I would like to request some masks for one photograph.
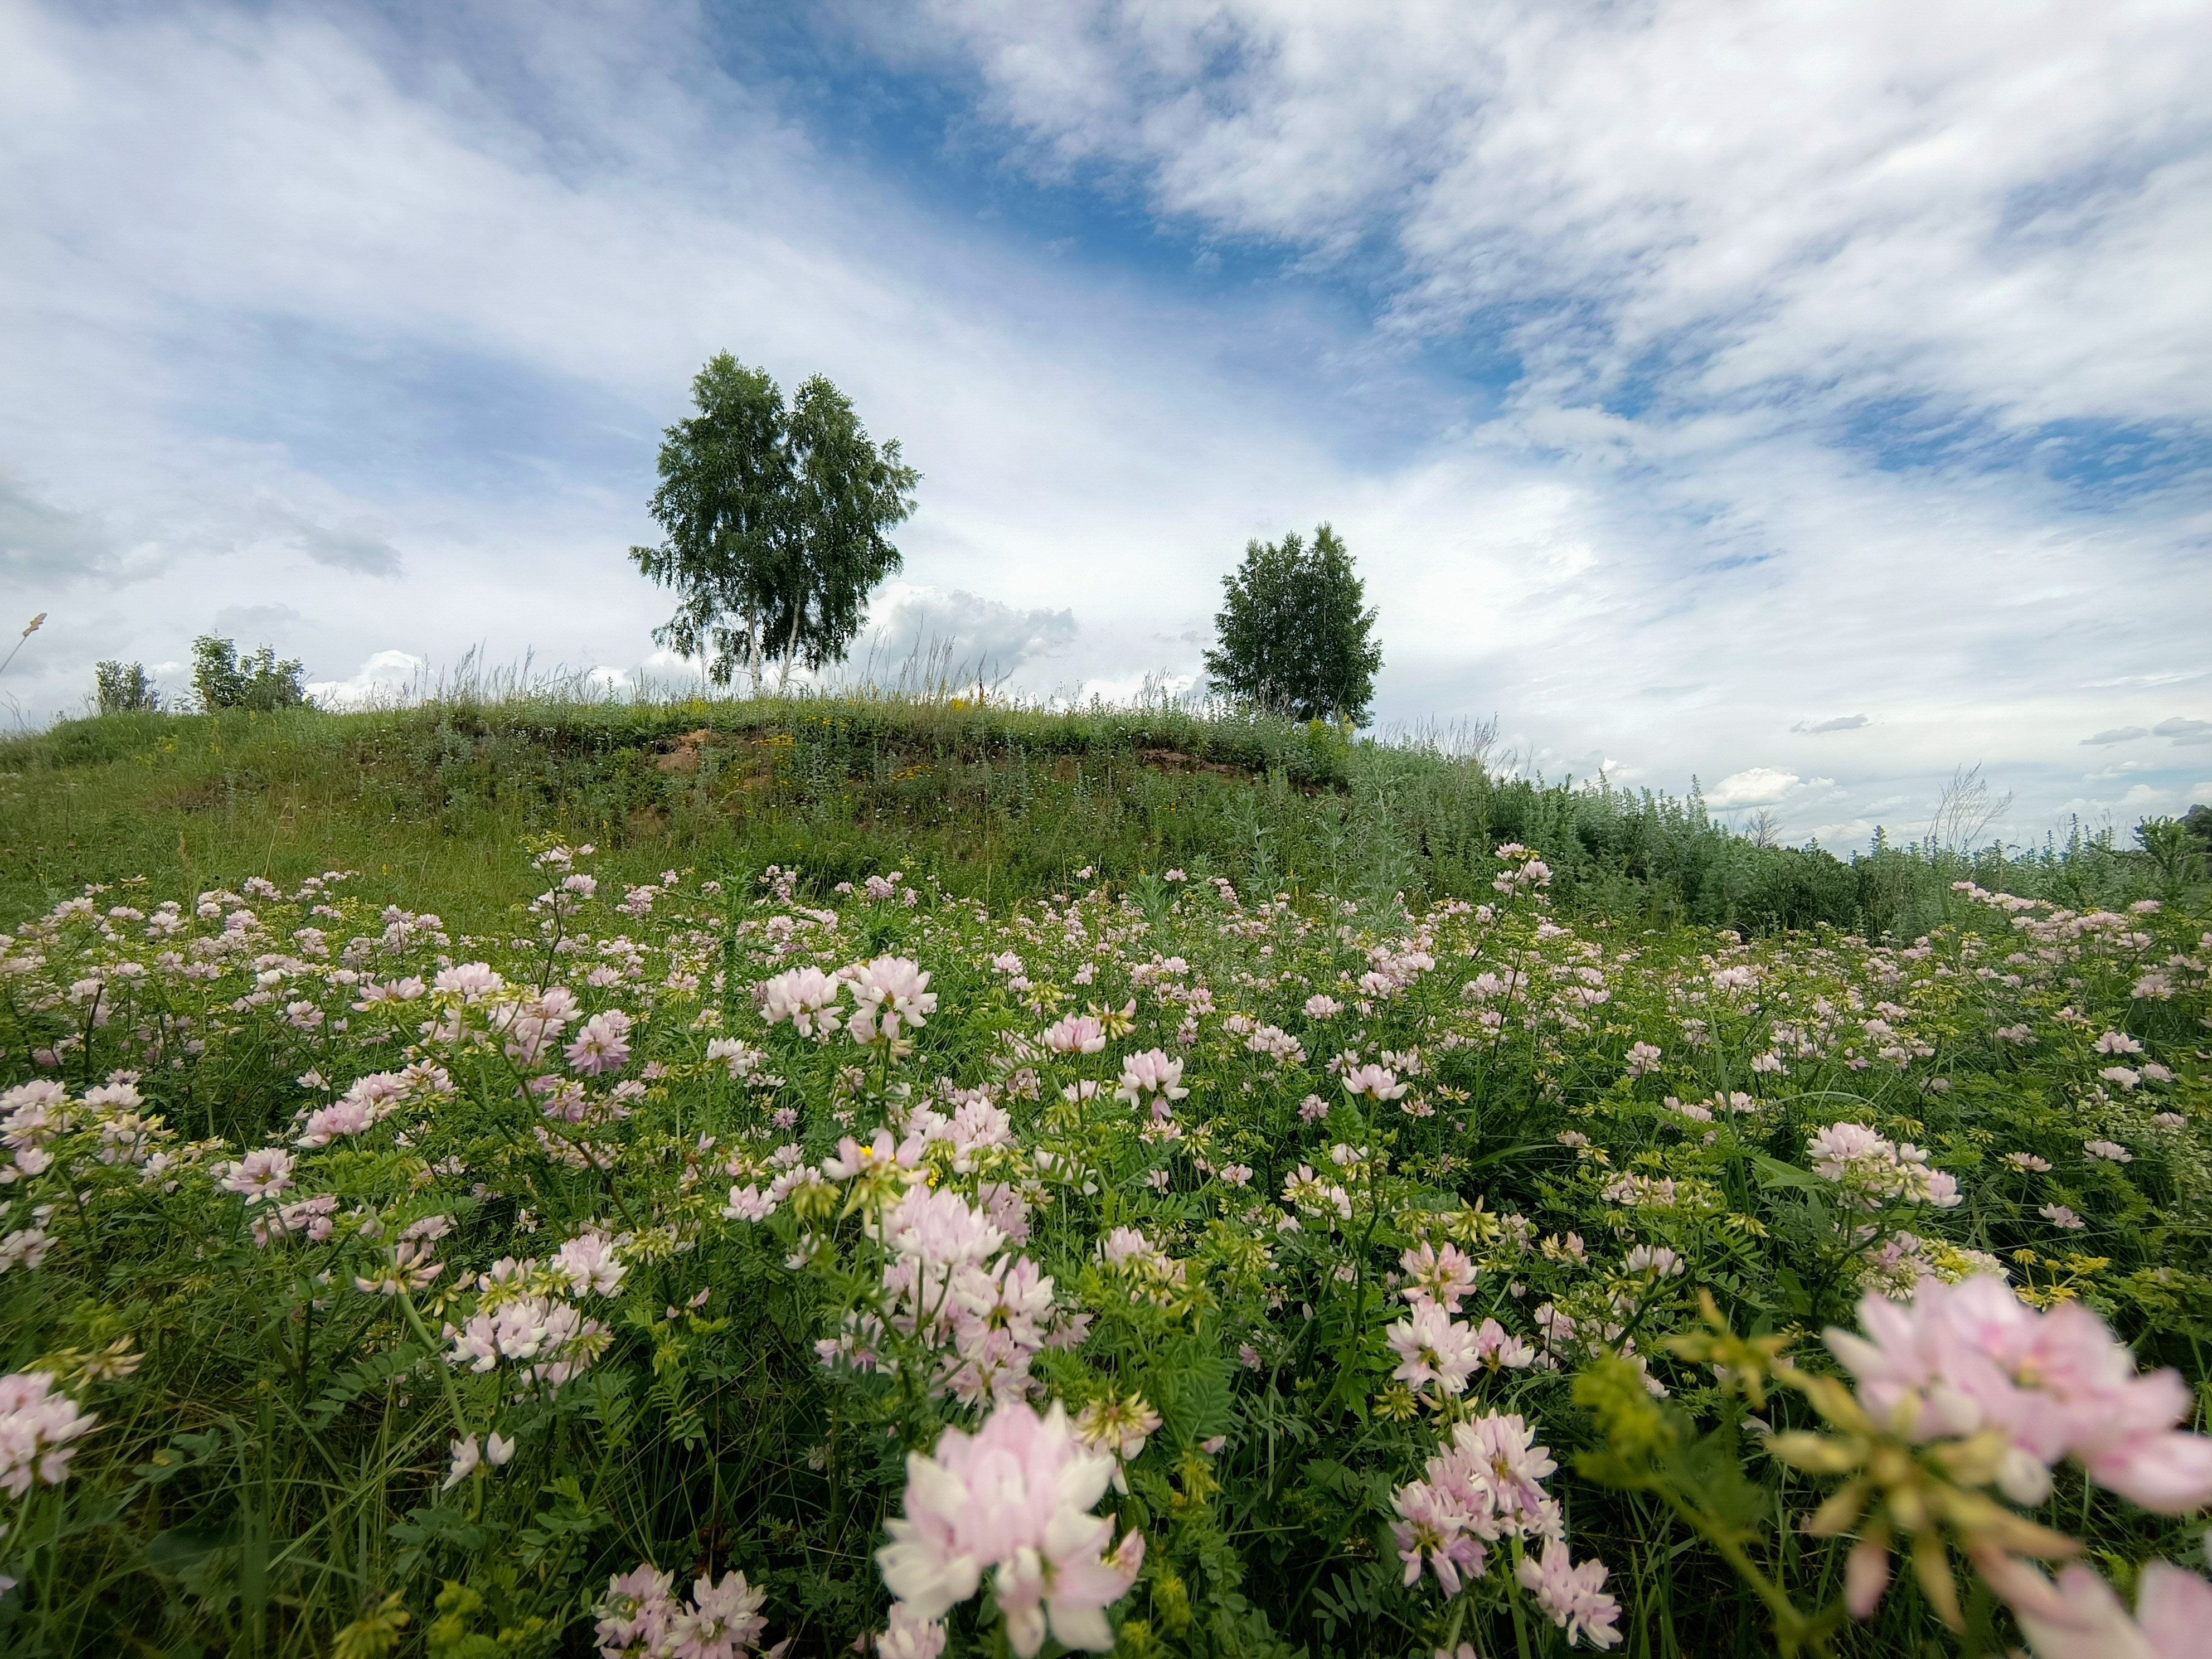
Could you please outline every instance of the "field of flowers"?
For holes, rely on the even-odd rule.
[[[2080,914],[1962,885],[1948,924],[1909,944],[1563,921],[1538,856],[1499,846],[1487,903],[1294,902],[1172,872],[996,908],[890,874],[821,891],[799,871],[602,883],[590,847],[538,848],[543,895],[501,938],[462,936],[344,874],[161,898],[142,882],[94,888],[1,934],[0,1645],[11,1653],[677,1656],[1060,1652],[1242,1655],[1996,1651],[2025,1639],[2042,1656],[2203,1653],[2212,1626],[2200,1506],[2212,1500],[2206,1356],[2212,1341],[2206,921],[2169,904]]]

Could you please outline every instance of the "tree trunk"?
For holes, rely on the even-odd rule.
[[[787,692],[788,678],[804,611],[803,604],[794,609],[793,620],[781,655],[779,679],[779,696]]]

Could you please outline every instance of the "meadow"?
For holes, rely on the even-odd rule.
[[[2084,836],[2025,858],[1925,842],[1855,858],[1750,844],[1690,802],[1512,777],[1471,744],[1357,742],[1334,728],[1146,709],[1060,713],[893,698],[601,704],[512,697],[349,714],[109,717],[0,745],[0,1643],[8,1652],[380,1656],[1050,1653],[1530,1656],[1587,1647],[1640,1655],[2191,1652],[2207,1627],[2208,1379],[2208,897],[2197,871]]]

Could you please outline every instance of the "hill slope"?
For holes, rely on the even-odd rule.
[[[625,870],[653,874],[670,860],[708,870],[797,863],[826,884],[902,868],[961,892],[1007,896],[1053,891],[1085,866],[1120,880],[1176,866],[1228,875],[1247,888],[1364,896],[1470,896],[1485,887],[1499,842],[1528,844],[1552,865],[1563,904],[1660,926],[1677,920],[1754,932],[1826,924],[1874,933],[1920,932],[1939,917],[1955,878],[2088,906],[2157,891],[2154,870],[2104,840],[2081,838],[2022,863],[1990,852],[1967,860],[1887,848],[1844,862],[1820,850],[1757,847],[1711,820],[1698,800],[1503,776],[1432,744],[1355,741],[1328,727],[1158,709],[1065,712],[881,697],[671,702],[451,702],[377,713],[118,716],[79,720],[0,745],[0,902],[15,913],[41,907],[89,882],[144,874],[166,892],[257,873],[283,881],[334,866],[403,878],[496,912],[526,896],[510,849],[532,834],[597,840]]]

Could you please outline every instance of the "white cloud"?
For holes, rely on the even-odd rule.
[[[2142,8],[1928,10],[1890,0],[1811,15],[1663,0],[1645,8],[1097,4],[931,9],[874,40],[927,69],[948,40],[967,54],[1031,168],[1067,179],[1062,200],[1151,204],[1162,222],[1277,272],[1212,288],[1049,255],[815,145],[775,89],[722,76],[688,11],[459,12],[466,26],[432,31],[355,11],[0,9],[0,209],[11,229],[0,324],[0,537],[15,592],[57,620],[10,677],[40,709],[77,701],[98,656],[177,659],[210,603],[295,611],[272,642],[325,675],[376,653],[650,666],[649,632],[670,608],[621,558],[645,538],[653,443],[702,358],[726,345],[784,379],[825,370],[927,473],[895,611],[981,593],[953,636],[1018,659],[1022,684],[1140,690],[1146,670],[1193,676],[1225,569],[1246,538],[1333,519],[1358,556],[1382,616],[1381,720],[1505,715],[1527,755],[1578,773],[1591,756],[1664,788],[1768,774],[1788,708],[1863,711],[1801,722],[1801,736],[1873,727],[1808,756],[1856,799],[1928,803],[1956,763],[1981,758],[2032,834],[2081,786],[2068,732],[2156,723],[2145,689],[2192,677],[2212,616],[2196,506],[2179,486],[2083,506],[2019,447],[2042,422],[2122,423],[2201,444],[2212,348],[2195,289],[2211,233],[2192,99],[2212,46],[2178,14]],[[1470,383],[1448,366],[1468,350],[1501,367]],[[993,131],[962,113],[963,142],[988,153]]]
[[[1705,796],[1707,805],[1723,810],[1778,804],[1800,781],[1798,775],[1766,767],[1754,767],[1727,776]]]
[[[1423,329],[1495,304],[1572,303],[1584,324],[1528,331],[1548,376],[1593,386],[1636,372],[1645,352],[1666,353],[1675,383],[1720,393],[1801,376],[1832,398],[1939,392],[2023,419],[2204,414],[2212,361],[2195,289],[2212,231],[2201,211],[2206,164],[2194,109],[2212,41],[2185,10],[2151,6],[1926,8],[1885,0],[1816,14],[1680,0],[1629,9],[1572,5],[1282,7],[1265,0],[1007,9],[987,0],[936,0],[930,15],[986,76],[1001,119],[1036,141],[1037,166],[1097,160],[1134,171],[1162,210],[1237,235],[1280,237],[1328,253],[1378,233],[1394,238],[1406,261],[1400,316]]]
[[[1135,701],[1166,702],[1180,700],[1199,689],[1200,676],[1157,670],[1115,678],[1097,678],[1084,682],[1072,696],[1064,696],[1061,701],[1078,704],[1097,699],[1113,703],[1125,703]]]
[[[1815,722],[1799,721],[1790,728],[1793,732],[1807,734],[1818,734],[1863,728],[1869,724],[1869,718],[1863,714],[1832,718]]]
[[[332,710],[397,704],[420,694],[430,679],[430,665],[425,659],[398,649],[386,649],[372,653],[352,675],[343,679],[307,682],[304,689],[311,702]]]
[[[2126,726],[2102,731],[2081,740],[2082,746],[2103,746],[2134,740],[2148,735],[2148,728],[2138,726]]]
[[[861,677],[884,682],[981,681],[1000,684],[1028,665],[1063,654],[1079,636],[1079,625],[1072,609],[1018,609],[958,589],[941,589],[895,583],[873,604],[866,647],[855,653],[852,667]]]
[[[2161,721],[2151,729],[2152,734],[2168,738],[2176,744],[2194,745],[2212,743],[2212,721],[2189,718],[2172,718]]]

